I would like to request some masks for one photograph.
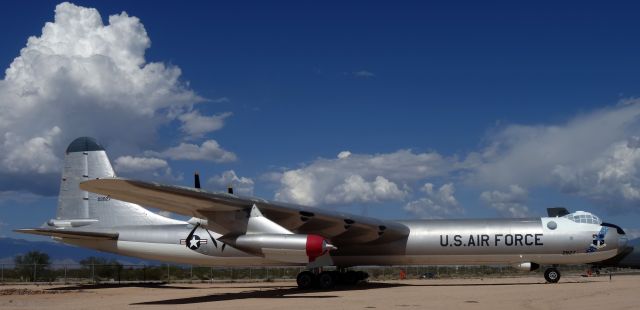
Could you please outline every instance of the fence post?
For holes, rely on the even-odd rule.
[[[0,276],[0,282],[4,282],[4,264],[0,264],[1,275]]]
[[[94,265],[95,267],[94,263],[91,263],[91,279],[93,284],[95,284],[95,270]]]
[[[167,264],[167,283],[170,283],[170,264]]]
[[[67,284],[67,264],[65,264],[64,267],[64,284]]]
[[[33,269],[34,275],[33,282],[37,282],[37,270],[36,272],[37,268],[37,265],[34,261],[34,271]]]
[[[193,283],[193,265],[190,265],[190,277],[189,281],[190,279],[189,283]]]
[[[213,268],[211,265],[210,270],[210,283],[213,284]]]

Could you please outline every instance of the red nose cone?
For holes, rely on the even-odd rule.
[[[325,246],[327,242],[325,238],[317,235],[308,235],[306,245],[306,253],[309,258],[309,261],[312,262],[318,257],[323,255],[326,251],[326,246]]]

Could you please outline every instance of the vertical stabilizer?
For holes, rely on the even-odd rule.
[[[118,226],[164,224],[181,223],[181,222],[158,215],[145,209],[138,205],[126,202],[111,199],[110,197],[87,192],[79,188],[79,183],[90,179],[115,177],[114,171],[104,148],[91,137],[82,137],[74,140],[67,148],[64,159],[64,166],[61,183],[56,219],[50,223],[77,223],[81,226],[90,225],[94,227],[111,227]]]

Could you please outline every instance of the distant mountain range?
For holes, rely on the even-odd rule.
[[[53,264],[76,264],[81,260],[91,256],[109,259],[115,259],[123,264],[156,264],[159,262],[141,260],[136,258],[121,256],[73,246],[57,242],[41,241],[30,241],[21,239],[5,238],[0,238],[0,264],[13,264],[15,256],[24,254],[30,251],[40,251],[49,255]]]

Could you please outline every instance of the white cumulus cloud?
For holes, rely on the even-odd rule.
[[[52,147],[59,137],[61,131],[59,127],[55,126],[44,132],[39,136],[33,137],[25,141],[12,132],[8,132],[4,134],[4,142],[2,146],[6,153],[2,159],[2,167],[11,172],[29,171],[41,174],[58,171],[60,162],[58,157],[54,155]]]
[[[120,156],[115,161],[115,169],[118,171],[132,171],[130,172],[153,170],[165,168],[169,166],[165,160],[157,158],[147,157]]]
[[[550,187],[557,188],[562,192],[587,198],[593,202],[612,211],[635,208],[640,202],[640,150],[638,149],[640,132],[640,99],[628,99],[617,105],[582,114],[562,124],[552,125],[510,125],[489,137],[489,146],[482,151],[469,155],[465,164],[470,167],[467,179],[472,184],[492,188],[503,188],[516,184],[524,188],[533,187]]]
[[[495,210],[500,214],[504,216],[515,217],[525,217],[530,215],[528,207],[526,205],[528,198],[528,191],[517,185],[510,185],[508,193],[496,190],[482,192],[480,198],[487,206]]]
[[[340,152],[337,156],[339,159],[344,159],[349,157],[352,153],[349,151],[344,151]]]
[[[556,182],[564,192],[571,193],[586,197],[608,207],[633,206],[640,203],[640,149],[631,141],[621,141],[613,144],[602,152],[598,157],[586,162],[578,163],[571,163],[555,166],[552,172]]]
[[[0,82],[0,178],[0,191],[28,189],[41,194],[55,194],[65,147],[75,138],[81,136],[94,136],[113,153],[135,153],[152,146],[160,128],[176,120],[182,121],[185,135],[200,135],[219,129],[227,115],[202,116],[193,106],[203,100],[182,81],[180,67],[159,62],[147,62],[145,52],[152,44],[144,26],[139,19],[124,12],[109,16],[106,24],[96,9],[78,6],[65,2],[56,6],[54,20],[43,25],[41,34],[32,36],[6,70],[4,78]],[[229,154],[224,153],[215,158],[229,158]]]
[[[630,211],[640,211],[637,207],[640,203],[640,99],[628,99],[616,105],[580,114],[563,122],[552,124],[525,125],[515,124],[495,129],[488,134],[485,140],[486,145],[468,154],[462,162],[456,156],[444,157],[437,152],[415,153],[407,149],[385,154],[353,154],[348,151],[341,152],[333,159],[320,158],[298,168],[269,173],[262,178],[277,182],[276,199],[308,205],[364,203],[384,201],[403,201],[413,196],[412,188],[417,182],[430,183],[436,178],[446,183],[454,181],[480,193],[481,199],[486,205],[504,215],[515,216],[526,216],[531,214],[527,206],[528,188],[555,189],[563,193],[585,198],[592,202],[613,212]],[[437,202],[433,195],[439,191],[434,191],[405,205],[407,211],[417,214],[434,206],[442,206],[447,204]],[[383,183],[390,186],[375,186]],[[377,191],[384,188],[388,191]]]
[[[147,152],[147,154],[167,158],[174,160],[201,160],[217,162],[217,163],[232,162],[236,160],[237,158],[235,154],[222,148],[216,140],[207,140],[200,145],[188,143],[180,143],[178,146],[172,147],[161,152]]]
[[[388,180],[382,176],[376,176],[375,179],[369,182],[359,175],[351,175],[344,179],[344,181],[336,186],[324,197],[324,201],[329,204],[336,204],[345,203],[347,204],[365,202],[378,202],[388,200],[402,200],[408,193],[398,187],[398,185]]]
[[[429,177],[441,176],[445,175],[452,169],[453,160],[445,158],[434,152],[426,153],[415,153],[410,150],[400,150],[392,153],[380,154],[353,154],[349,152],[342,152],[334,159],[320,158],[301,168],[285,171],[280,174],[272,174],[279,179],[279,186],[275,196],[276,200],[286,201],[313,206],[323,204],[344,204],[360,202],[377,202],[385,200],[403,200],[407,195],[405,184]]]
[[[254,182],[251,178],[243,177],[239,177],[234,170],[227,170],[229,171],[224,171],[221,175],[217,175],[212,177],[208,180],[208,184],[218,190],[224,189],[226,192],[227,186],[232,186],[235,194],[246,195],[253,195],[254,186]]]
[[[433,183],[427,183],[420,189],[426,196],[417,200],[411,201],[404,206],[404,210],[420,218],[431,218],[429,219],[450,217],[453,215],[458,215],[463,213],[464,211],[455,197],[455,187],[452,182],[445,184],[435,191]]]
[[[114,162],[114,168],[118,176],[123,176],[141,180],[172,182],[182,180],[183,176],[182,174],[174,175],[173,171],[166,160],[152,157],[142,157],[128,156],[129,155],[116,158]]]
[[[202,115],[197,111],[192,111],[187,113],[186,113],[179,116],[178,119],[183,122],[182,126],[180,128],[182,131],[191,136],[199,137],[205,134],[221,129],[224,125],[224,120],[233,114],[231,112],[227,112],[220,114],[210,116],[206,116]]]

